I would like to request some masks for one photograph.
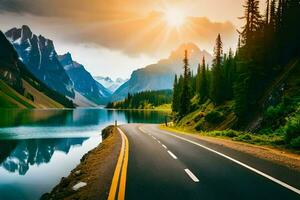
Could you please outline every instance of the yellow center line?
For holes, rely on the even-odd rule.
[[[122,130],[118,128],[119,132],[124,136],[125,140],[125,155],[124,157],[122,169],[120,182],[119,189],[118,200],[124,200],[125,198],[126,181],[127,175],[128,158],[129,156],[129,144],[128,140],[126,136]]]
[[[124,155],[124,150],[125,146],[124,141],[124,137],[121,133],[122,141],[122,145],[120,151],[119,157],[117,163],[114,173],[114,175],[112,181],[108,198],[108,200],[115,200],[116,192],[119,180],[120,172],[122,164],[122,162]]]

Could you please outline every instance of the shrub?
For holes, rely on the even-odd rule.
[[[300,136],[299,136],[295,138],[290,141],[290,146],[294,148],[300,148]]]
[[[300,114],[299,114],[294,117],[290,118],[284,128],[285,135],[285,139],[288,144],[294,139],[300,137]]]
[[[223,113],[216,111],[212,111],[208,113],[205,117],[205,119],[207,122],[215,124],[220,122],[224,120],[224,116]]]
[[[234,140],[239,141],[250,141],[252,139],[251,135],[247,134],[243,134],[239,135],[239,136],[234,138]]]
[[[223,136],[233,138],[238,136],[239,134],[239,132],[232,130],[224,130],[222,131],[212,131],[207,133],[208,135],[215,136]]]
[[[224,132],[227,137],[232,137],[230,138],[237,137],[238,136],[238,132],[232,130],[228,130]]]
[[[269,119],[275,119],[277,118],[285,112],[285,108],[284,108],[283,104],[280,104],[274,107],[272,106],[268,107],[268,108],[265,113],[266,118]]]

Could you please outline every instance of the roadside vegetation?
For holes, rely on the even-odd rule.
[[[125,100],[117,102],[112,102],[107,104],[106,108],[121,109],[142,109],[163,110],[171,110],[172,96],[173,93],[172,90],[162,90],[158,91],[146,91],[134,94],[128,94],[127,98],[125,98]]]
[[[300,13],[300,6],[299,1],[288,0],[284,1],[271,0],[266,3],[265,13],[260,13],[259,0],[246,0],[244,6],[245,10],[242,19],[246,21],[240,32],[240,36],[235,53],[230,49],[227,53],[223,53],[223,45],[221,35],[217,36],[214,52],[214,58],[212,66],[208,66],[203,57],[197,72],[194,76],[189,67],[188,53],[186,50],[183,62],[183,75],[175,76],[172,105],[174,116],[174,127],[177,129],[200,133],[204,135],[230,138],[234,140],[257,144],[280,146],[287,148],[300,149],[300,143],[300,42],[297,35],[300,34],[300,23],[296,16]]]

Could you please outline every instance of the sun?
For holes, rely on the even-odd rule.
[[[168,26],[177,28],[183,25],[185,21],[185,17],[186,18],[183,12],[177,9],[169,9],[164,11],[164,16],[165,20],[168,25]]]

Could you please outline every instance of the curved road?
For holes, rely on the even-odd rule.
[[[218,145],[214,144],[186,135],[160,130],[157,125],[136,124],[120,125],[120,127],[127,136],[129,144],[129,155],[125,195],[125,199],[131,200],[186,199],[203,199],[208,200],[212,199],[263,200],[269,199],[288,200],[293,200],[300,199],[300,173],[287,168],[259,158]]]

